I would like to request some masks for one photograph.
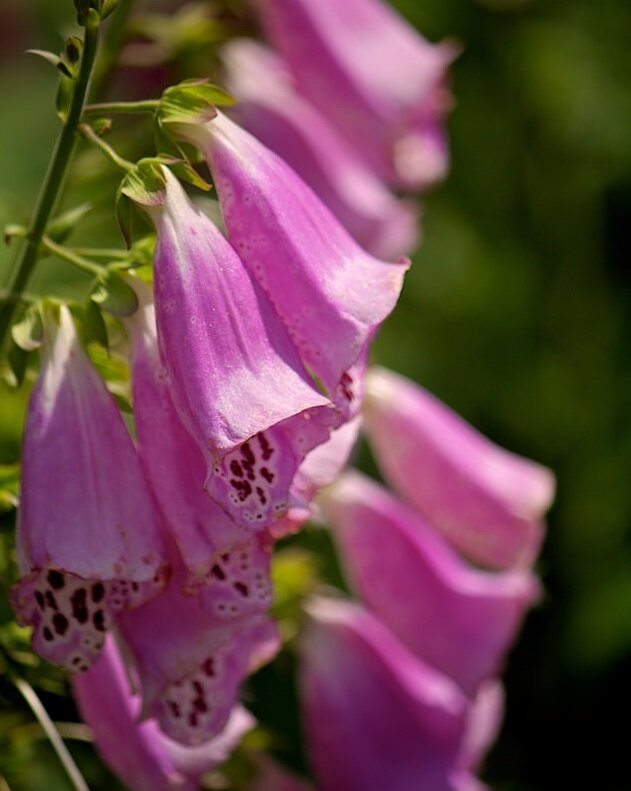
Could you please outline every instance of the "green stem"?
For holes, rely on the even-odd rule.
[[[134,168],[133,163],[123,158],[108,144],[87,124],[79,124],[79,130],[83,136],[99,148],[107,157],[111,161],[118,167],[127,173]]]
[[[152,99],[150,100],[142,100],[130,102],[114,102],[98,103],[86,105],[84,111],[84,115],[130,114],[145,113],[153,113],[157,108],[160,100]]]
[[[45,235],[42,239],[42,244],[44,248],[57,257],[70,263],[77,268],[93,276],[103,273],[101,267],[87,260],[69,249],[59,245]]]
[[[9,290],[11,298],[0,307],[0,349],[1,349],[12,321],[19,297],[26,286],[37,263],[40,244],[48,221],[59,195],[60,190],[74,147],[77,128],[81,118],[98,44],[98,27],[100,21],[95,13],[90,13],[86,22],[82,60],[67,118],[59,136],[38,198],[32,221],[19,258]]]
[[[90,791],[77,766],[36,693],[29,683],[20,677],[13,677],[14,683],[24,698],[43,729],[66,772],[73,786],[76,791]]]
[[[103,259],[127,259],[129,256],[129,252],[124,250],[118,249],[100,248],[66,247],[66,249],[79,256],[90,258]]]

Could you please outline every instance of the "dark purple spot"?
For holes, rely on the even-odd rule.
[[[224,571],[218,564],[214,564],[210,572],[212,576],[221,581],[225,580],[226,576]]]
[[[75,591],[71,597],[72,613],[73,615],[80,624],[85,624],[88,620],[89,615],[86,603],[87,596],[85,588],[80,588]]]
[[[101,582],[97,582],[92,586],[91,593],[92,602],[97,603],[102,600],[105,594],[105,587]]]
[[[106,631],[104,616],[103,610],[97,610],[94,614],[92,620],[94,626],[96,630],[102,632]]]
[[[256,492],[260,501],[261,505],[265,505],[267,501],[267,498],[264,493],[263,489],[259,486],[256,487]]]
[[[263,461],[266,461],[273,455],[274,451],[269,442],[263,433],[258,433],[257,438],[261,448]]]
[[[270,471],[269,471],[267,467],[262,467],[260,471],[261,476],[269,483],[271,484],[273,482],[274,478],[274,474]]]
[[[47,580],[48,582],[54,590],[59,590],[63,588],[65,584],[64,576],[58,571],[54,570],[50,570],[47,575]]]
[[[340,380],[340,388],[345,398],[351,403],[354,399],[354,394],[351,388],[353,381],[352,377],[346,372],[341,375],[342,376]]]
[[[230,484],[236,491],[240,502],[244,502],[252,493],[252,486],[248,481],[244,480],[231,479]]]
[[[208,711],[208,707],[206,702],[204,698],[200,696],[193,700],[193,706],[196,711],[200,713],[204,713]]]
[[[188,722],[191,727],[197,727],[198,725],[198,716],[197,712],[194,711],[190,713],[188,718]]]
[[[230,553],[222,553],[220,556],[221,561],[225,563],[228,563],[230,559]]]
[[[59,635],[64,635],[68,628],[69,624],[68,619],[64,615],[60,613],[56,613],[52,618],[52,622],[55,632]]]
[[[134,592],[138,592],[139,588],[139,584],[137,582],[133,582],[131,583],[132,591]]]
[[[35,598],[38,605],[39,605],[40,609],[44,610],[45,608],[45,600],[43,594],[39,591],[35,591]]]
[[[58,608],[56,600],[53,593],[50,591],[46,591],[45,596],[46,602],[52,609],[57,610]]]
[[[234,460],[230,463],[230,470],[236,477],[241,478],[243,477],[243,471],[241,466],[238,461]]]
[[[198,681],[194,679],[191,683],[193,689],[196,693],[198,697],[203,695],[203,688],[202,684]]]
[[[211,677],[215,675],[215,664],[213,658],[209,658],[202,664],[202,669],[206,676]]]
[[[245,442],[241,447],[241,453],[244,458],[246,464],[251,467],[255,464],[255,457],[252,451],[248,442]]]
[[[249,590],[247,585],[242,582],[235,582],[233,585],[234,588],[241,596],[246,597],[249,595]]]
[[[43,635],[44,639],[48,641],[52,641],[53,639],[53,634],[49,628],[48,627],[44,627],[43,631]]]
[[[171,711],[174,717],[179,718],[181,717],[181,711],[179,706],[176,702],[170,701],[168,701],[168,704]]]

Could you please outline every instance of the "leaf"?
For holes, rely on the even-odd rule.
[[[33,304],[28,307],[21,320],[13,325],[11,333],[14,342],[21,349],[27,352],[35,350],[41,345],[43,337],[43,325],[40,310],[38,304]]]
[[[131,315],[138,309],[138,299],[132,287],[126,283],[122,277],[113,271],[108,271],[97,279],[96,285],[89,298],[109,312],[118,317],[126,317]]]
[[[9,366],[9,371],[8,384],[14,388],[19,388],[23,383],[27,368],[29,352],[14,343],[10,346],[7,358]]]
[[[101,345],[107,350],[109,350],[109,342],[107,328],[102,312],[98,304],[92,299],[88,299],[85,306],[85,316],[84,320],[86,333],[88,337],[88,341],[93,341]]]
[[[53,52],[36,49],[28,49],[25,53],[35,55],[44,59],[60,71],[66,78],[74,79],[75,77],[74,71],[63,58]]]
[[[59,215],[50,222],[46,230],[46,235],[56,243],[62,244],[81,221],[92,209],[93,205],[89,203],[84,203]]]

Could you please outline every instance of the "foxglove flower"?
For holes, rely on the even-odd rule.
[[[97,749],[108,766],[132,791],[197,791],[201,776],[224,762],[245,733],[254,726],[254,718],[240,706],[234,709],[223,732],[214,739],[195,747],[185,747],[171,740],[160,731],[155,721],[137,722],[140,707],[138,697],[131,694],[126,669],[113,643],[109,639],[102,653],[89,671],[73,679],[73,690],[83,719],[91,728]]]
[[[205,585],[192,591],[187,589],[188,575],[174,548],[170,547],[169,558],[173,572],[168,587],[157,597],[138,609],[122,614],[117,620],[118,632],[140,680],[142,695],[142,717],[154,717],[169,737],[183,744],[195,745],[214,737],[225,727],[243,679],[275,654],[278,648],[278,636],[274,622],[265,614],[271,603],[272,589],[269,580],[269,552],[261,536],[253,536],[248,546],[235,551],[222,553],[210,571]]]
[[[312,189],[361,246],[378,257],[389,258],[409,253],[417,244],[419,236],[419,213],[412,203],[397,199],[356,153],[355,148],[341,136],[325,115],[295,91],[291,83],[291,77],[280,58],[263,45],[252,40],[241,39],[232,42],[223,49],[223,57],[228,69],[227,86],[239,101],[236,111],[242,124],[263,143],[283,158]]]
[[[32,394],[24,434],[21,501],[18,518],[17,541],[21,578],[13,590],[12,602],[20,625],[34,625],[33,646],[46,659],[69,670],[84,671],[99,652],[114,613],[141,603],[161,587],[162,546],[148,489],[131,439],[114,402],[81,347],[68,309],[60,307],[58,321],[47,311],[39,377]]]
[[[385,369],[375,368],[368,373],[364,426],[383,474],[394,489],[410,503],[461,552],[480,564],[500,569],[531,564],[537,553],[543,536],[542,516],[551,504],[554,492],[554,477],[546,468],[495,446],[432,396],[413,383]]]
[[[330,403],[313,385],[283,325],[261,288],[251,279],[237,254],[209,219],[191,204],[179,183],[165,168],[166,194],[164,204],[152,210],[158,234],[155,258],[155,303],[160,353],[168,376],[168,385],[181,418],[209,459],[206,490],[239,525],[255,530],[262,529],[287,512],[289,487],[299,465],[307,452],[327,439],[332,419]]]
[[[398,264],[388,264],[372,257],[360,248],[314,194],[285,162],[225,116],[219,114],[207,124],[177,124],[174,129],[181,137],[198,146],[207,158],[213,177],[230,240],[248,269],[264,290],[282,318],[307,367],[315,374],[347,417],[357,412],[360,403],[362,375],[368,348],[379,327],[396,303],[409,262],[402,259]]]
[[[312,786],[288,771],[272,759],[263,754],[257,754],[252,757],[258,771],[255,779],[249,788],[249,791],[313,791]]]
[[[538,582],[529,571],[497,573],[477,571],[468,566],[423,519],[367,478],[355,472],[345,474],[320,500],[330,525],[352,588],[365,603],[412,652],[456,681],[469,696],[473,696],[483,681],[496,675],[500,664],[520,625],[525,610],[538,593]]]
[[[136,279],[132,283],[139,300],[139,310],[126,320],[132,346],[132,381],[138,451],[149,483],[183,559],[193,576],[200,577],[206,575],[218,554],[248,541],[251,534],[235,523],[203,490],[206,473],[206,459],[179,417],[172,400],[165,371],[158,350],[153,303],[149,287]]]
[[[346,602],[320,600],[309,608],[311,620],[303,643],[301,677],[301,694],[309,747],[318,787],[322,791],[383,791],[460,791],[468,781],[473,757],[466,733],[472,706],[456,684],[424,663],[404,648],[379,620],[357,605]]]
[[[456,51],[451,45],[431,45],[381,0],[261,0],[257,0],[256,5],[267,38],[289,65],[298,90],[326,115],[382,178],[404,188],[423,188],[443,178],[447,168],[448,156],[443,121],[450,104],[445,87],[446,70]]]

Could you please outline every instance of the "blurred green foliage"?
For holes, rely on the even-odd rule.
[[[631,3],[618,0],[392,0],[399,10],[431,39],[455,38],[464,48],[452,71],[455,107],[450,124],[453,161],[450,179],[425,200],[424,243],[411,270],[399,307],[382,332],[374,355],[379,361],[417,379],[500,444],[550,465],[558,476],[559,490],[540,567],[547,592],[541,606],[531,615],[509,662],[507,677],[508,710],[505,728],[483,775],[497,791],[554,791],[570,788],[628,791],[627,733],[614,724],[614,714],[625,715],[631,704],[631,415],[630,293],[631,161]],[[0,223],[26,222],[56,134],[53,71],[43,63],[19,54],[27,47],[59,49],[63,35],[72,30],[71,3],[7,1],[0,12],[5,32],[0,40],[2,137],[0,148]],[[11,496],[29,380],[16,393],[0,383],[0,483],[7,494],[0,498],[0,640],[8,643],[55,719],[76,723],[76,714],[61,675],[35,661],[26,649],[26,636],[11,626],[6,594],[13,573]],[[66,791],[68,782],[6,674],[0,682],[0,771],[13,791]],[[287,639],[294,637],[302,598],[321,582],[343,585],[326,533],[313,529],[291,540],[277,564],[277,612]],[[294,660],[290,650],[252,681],[248,703],[259,718],[276,753],[300,769],[303,760],[293,678]],[[73,237],[74,244],[121,246],[112,212],[117,175],[98,153],[82,144],[69,186],[70,206],[89,200],[95,207]],[[198,72],[214,75],[215,63],[196,35],[190,48],[182,45],[192,33],[180,14],[181,38],[163,43],[173,61],[141,80],[133,70],[109,85],[114,96],[122,84],[134,97],[157,93],[166,82]],[[43,262],[31,289],[83,298],[89,283],[86,277],[51,259]],[[152,152],[149,123],[117,118],[113,138],[123,155],[133,159]],[[117,788],[86,743],[70,741],[93,790]],[[0,281],[5,281],[15,244],[0,250]],[[221,30],[206,21],[200,26],[209,44],[221,38]],[[242,25],[239,2],[231,2],[233,28]],[[138,1],[137,7],[157,12],[164,3]],[[140,53],[149,61],[157,50]]]

